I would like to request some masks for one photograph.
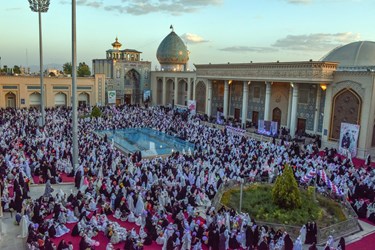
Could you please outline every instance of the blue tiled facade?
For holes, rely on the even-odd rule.
[[[252,119],[252,112],[255,111],[259,112],[259,114],[258,119],[263,121],[264,117],[265,95],[266,87],[264,83],[265,82],[252,82],[250,85],[249,93],[248,106],[248,119]],[[259,97],[254,96],[255,94],[255,88],[259,88]]]
[[[235,108],[237,108],[241,110],[242,105],[243,89],[243,83],[241,82],[235,82],[230,85],[230,101],[229,114],[230,116],[234,116],[234,112]]]
[[[223,82],[219,82],[215,83],[213,81],[212,86],[212,109],[211,107],[212,112],[212,116],[216,116],[217,112],[217,110],[220,106],[221,109],[223,107],[224,97],[224,84]]]

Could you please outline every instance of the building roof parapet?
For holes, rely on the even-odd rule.
[[[210,79],[243,80],[266,81],[274,81],[289,82],[287,81],[304,82],[319,83],[324,82],[328,83],[333,81],[333,73],[336,71],[338,63],[334,62],[308,61],[304,62],[283,62],[261,63],[257,63],[213,64],[201,64],[195,65],[197,72],[197,77]]]

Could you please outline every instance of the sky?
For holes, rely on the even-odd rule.
[[[111,44],[117,36],[124,48],[142,51],[142,60],[152,62],[152,70],[159,66],[156,57],[156,51],[163,38],[169,34],[172,24],[176,33],[184,40],[190,52],[189,68],[194,69],[193,64],[260,62],[319,60],[334,48],[352,42],[362,40],[375,41],[374,23],[375,17],[372,12],[375,8],[375,0],[77,0],[77,62],[85,62],[91,67],[93,59],[105,59],[105,51],[112,48]],[[1,67],[6,64],[9,68],[15,65],[28,66],[39,65],[39,47],[38,14],[31,11],[27,0],[1,0],[0,15],[2,24],[0,30],[0,47]],[[48,12],[42,14],[44,64],[55,64],[60,65],[71,61],[71,0],[51,0]]]

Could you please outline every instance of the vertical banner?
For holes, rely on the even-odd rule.
[[[339,148],[339,152],[340,154],[348,156],[349,152],[351,156],[351,157],[355,157],[357,153],[357,146],[359,131],[360,126],[356,124],[342,123],[341,124],[340,135]]]
[[[116,103],[116,91],[108,91],[108,102],[109,104],[113,104]]]
[[[187,105],[190,112],[190,113],[194,115],[195,113],[196,115],[196,101],[194,100],[188,100]]]
[[[143,102],[150,102],[151,98],[151,90],[145,90],[143,94]]]

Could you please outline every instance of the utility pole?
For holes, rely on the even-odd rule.
[[[43,62],[43,58],[42,37],[42,26],[41,13],[45,13],[47,12],[49,8],[50,0],[28,0],[30,5],[30,9],[34,12],[38,12],[39,22],[39,38],[40,70],[40,93],[41,97],[40,102],[40,107],[41,115],[40,126],[44,126],[45,124],[45,107],[44,86],[44,81]]]
[[[72,0],[72,100],[72,132],[73,160],[73,171],[75,171],[78,167],[79,162],[78,161],[78,123],[78,117],[77,110],[78,106],[77,93],[77,85],[76,81],[77,75],[77,65],[76,42],[76,0]]]

